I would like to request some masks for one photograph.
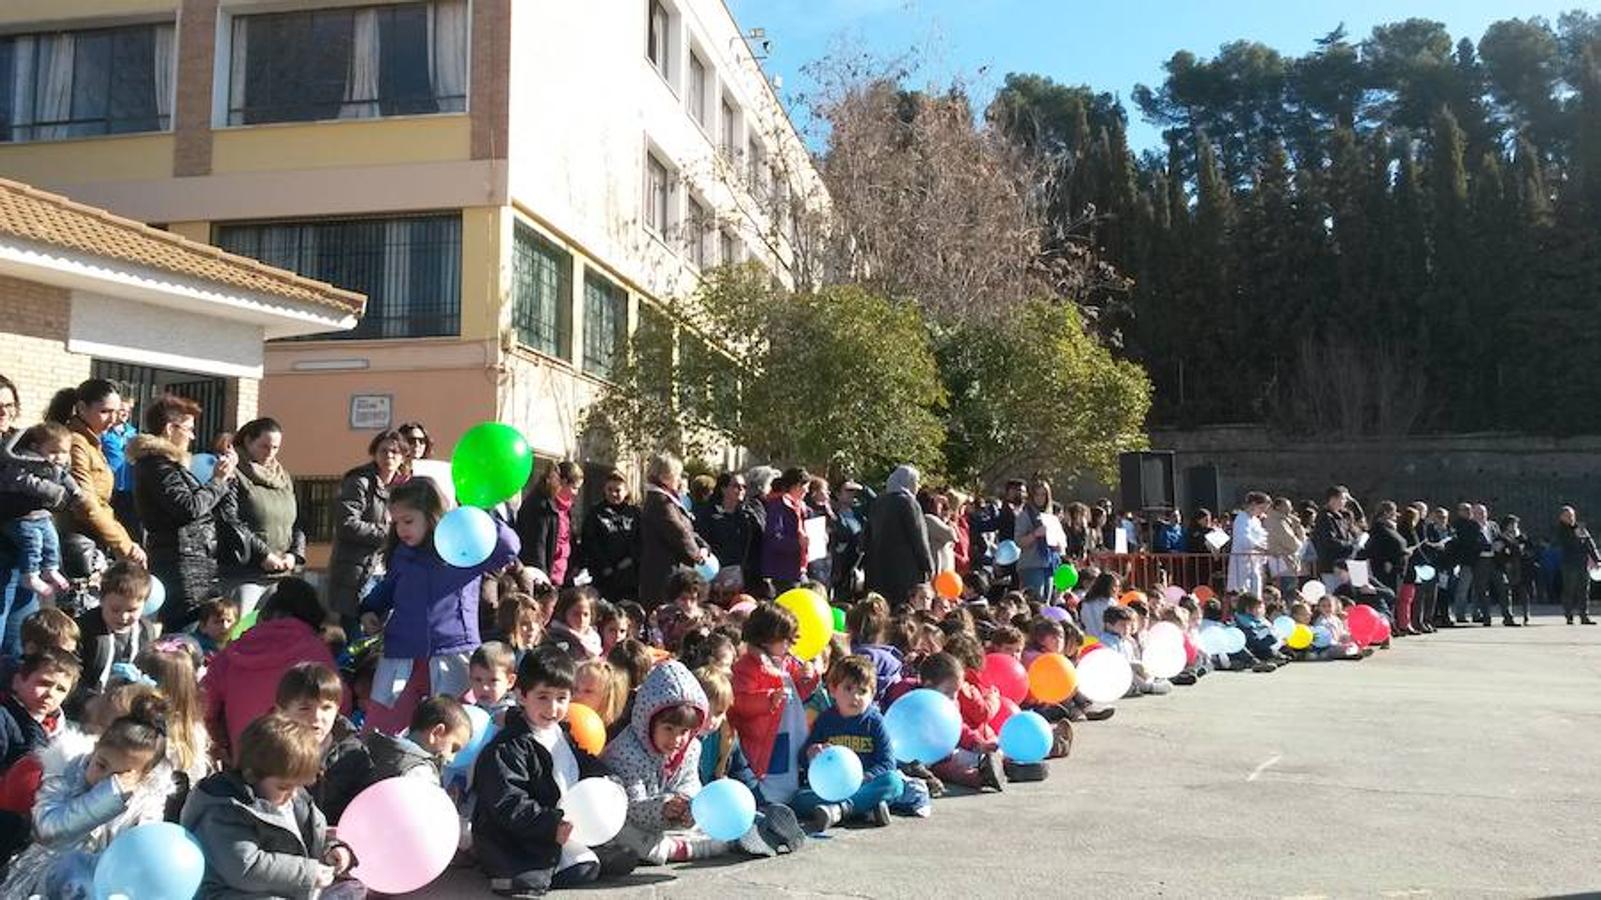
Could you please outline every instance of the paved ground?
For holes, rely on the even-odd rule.
[[[1293,897],[1350,896],[1549,896],[1601,892],[1601,696],[1601,628],[1568,627],[1549,614],[1527,629],[1470,628],[1405,641],[1363,663],[1297,664],[1268,675],[1219,673],[1171,696],[1126,702],[1112,721],[1082,725],[1073,757],[1055,762],[1049,782],[1013,787],[1001,795],[943,799],[929,821],[899,820],[887,830],[847,830],[793,856],[766,861],[639,870],[628,886],[603,889],[608,898],[830,896],[889,898],[1115,896]],[[445,899],[486,896],[483,880],[458,871],[424,896]]]

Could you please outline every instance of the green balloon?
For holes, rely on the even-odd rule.
[[[846,627],[844,610],[838,607],[833,607],[832,612],[833,626],[835,631],[839,633],[846,633]]]
[[[518,430],[509,425],[496,422],[484,422],[469,429],[456,446],[451,459],[451,474],[458,505],[488,508],[519,494],[527,483],[532,472],[534,460],[531,448]]]
[[[253,609],[240,618],[236,623],[229,636],[230,641],[236,640],[256,624],[259,612],[259,610]]]
[[[1079,575],[1075,567],[1070,563],[1064,563],[1055,570],[1054,577],[1054,583],[1057,590],[1066,591],[1071,589],[1078,583]]]

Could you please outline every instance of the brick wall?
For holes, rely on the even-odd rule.
[[[227,408],[224,418],[223,427],[228,430],[237,430],[239,426],[258,417],[260,379],[240,378],[230,378],[227,384]]]
[[[65,344],[69,329],[70,297],[65,289],[0,276],[0,372],[16,383],[20,395],[23,423],[40,420],[51,395],[62,387],[75,386],[90,376],[90,357],[67,352]]]
[[[174,124],[175,146],[173,174],[178,177],[207,175],[211,170],[212,146],[212,90],[218,8],[218,0],[184,0],[180,9],[177,52],[178,58]]]

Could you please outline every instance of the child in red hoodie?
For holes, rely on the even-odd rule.
[[[762,794],[769,803],[787,803],[799,787],[799,754],[809,729],[803,702],[816,690],[819,678],[809,663],[802,663],[789,654],[800,629],[793,613],[770,603],[759,604],[750,614],[741,631],[747,652],[732,667],[734,702],[727,715],[762,787]]]

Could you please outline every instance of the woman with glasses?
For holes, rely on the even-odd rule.
[[[743,474],[725,471],[716,480],[711,502],[699,508],[695,516],[695,530],[719,562],[721,570],[717,577],[723,584],[736,590],[744,588],[743,564],[750,550],[756,532],[753,521],[744,508],[747,492],[747,481]]]
[[[202,481],[190,468],[190,452],[201,407],[193,400],[168,394],[151,403],[145,412],[145,432],[130,441],[127,454],[135,467],[135,503],[145,529],[150,572],[162,581],[167,597],[158,614],[165,631],[171,634],[190,625],[200,604],[218,594],[218,524],[237,521],[233,483],[238,458],[231,452],[218,455],[209,479]]]
[[[328,570],[328,603],[330,610],[340,616],[348,632],[355,634],[361,589],[370,577],[379,573],[379,554],[388,535],[389,523],[388,503],[390,490],[400,479],[403,462],[410,458],[409,444],[401,430],[385,430],[377,433],[368,443],[369,461],[346,472],[342,480],[336,503],[336,527]]]
[[[397,430],[404,439],[409,459],[430,459],[433,447],[433,440],[422,423],[414,421],[402,424]]]

